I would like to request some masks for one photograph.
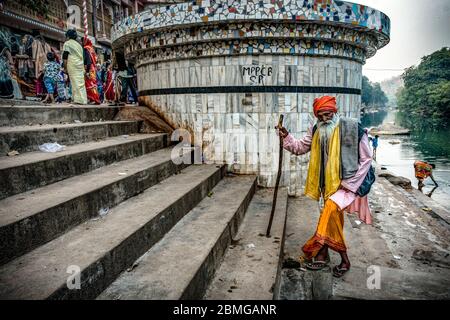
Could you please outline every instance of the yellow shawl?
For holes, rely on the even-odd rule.
[[[325,183],[324,200],[327,200],[331,195],[337,191],[340,185],[340,134],[339,123],[334,130],[331,136],[328,147],[328,160],[325,166]],[[311,198],[319,201],[321,193],[320,186],[321,152],[319,134],[318,130],[316,130],[312,141],[309,166],[305,189],[305,194]]]

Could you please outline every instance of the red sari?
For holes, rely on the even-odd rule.
[[[105,100],[111,101],[115,101],[115,96],[114,85],[112,79],[112,72],[111,70],[107,70],[107,73],[106,80],[104,88],[105,88]]]
[[[97,85],[96,68],[97,58],[92,43],[89,39],[85,38],[84,41],[84,47],[88,52],[90,56],[91,60],[91,64],[88,71],[89,74],[88,77],[85,77],[85,83],[88,100],[96,103],[97,104],[101,103],[98,91]]]

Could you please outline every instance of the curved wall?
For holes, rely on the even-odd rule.
[[[246,174],[257,174],[261,186],[274,186],[278,161],[278,138],[273,130],[280,113],[285,114],[285,126],[297,137],[303,136],[313,120],[312,105],[314,98],[326,94],[336,96],[341,114],[359,119],[362,65],[389,41],[389,20],[383,13],[367,7],[340,1],[325,0],[319,1],[272,1],[231,1],[195,1],[152,9],[115,26],[114,47],[125,52],[126,57],[135,61],[138,73],[138,86],[142,102],[148,105],[175,126],[189,129],[203,147],[205,160],[228,164],[231,171]],[[300,194],[305,177],[308,156],[295,156],[285,153],[282,183],[289,186],[289,194]]]

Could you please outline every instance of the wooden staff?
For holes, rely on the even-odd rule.
[[[282,168],[283,146],[283,138],[279,132],[279,159],[278,170],[274,192],[272,208],[269,223],[266,234],[266,237],[270,237],[270,233],[274,215],[276,204],[278,189],[281,176]],[[278,127],[278,129],[282,129],[283,123],[284,116],[281,114],[279,118]]]

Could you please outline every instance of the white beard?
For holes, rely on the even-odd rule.
[[[332,119],[325,122],[318,122],[317,127],[317,128],[319,132],[319,140],[321,143],[326,143],[328,146],[328,142],[335,128],[338,123],[340,118],[338,114],[336,113],[335,113]]]

